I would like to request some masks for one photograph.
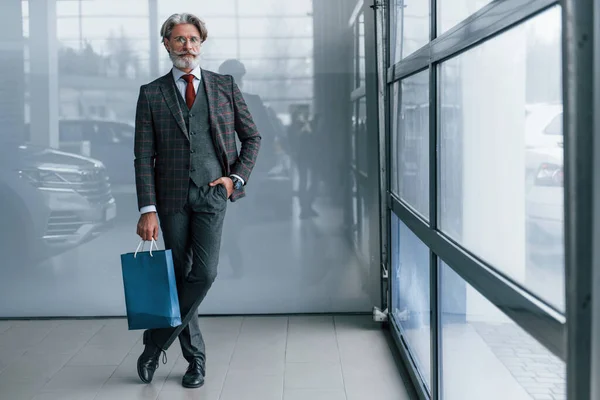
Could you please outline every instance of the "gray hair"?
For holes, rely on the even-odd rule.
[[[204,22],[198,17],[192,14],[188,13],[182,13],[180,14],[174,14],[169,17],[163,24],[161,28],[160,33],[163,39],[169,39],[175,26],[181,24],[191,24],[195,26],[200,33],[200,38],[203,43],[207,39],[208,33]]]

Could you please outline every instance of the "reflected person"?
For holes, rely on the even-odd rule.
[[[206,367],[205,345],[200,331],[197,310],[216,277],[223,223],[228,200],[235,201],[245,196],[245,188],[259,152],[261,138],[239,89],[231,76],[216,73],[200,68],[200,49],[207,37],[206,25],[196,16],[186,13],[171,15],[162,25],[160,33],[174,68],[164,76],[140,88],[136,112],[134,153],[138,204],[141,214],[136,231],[143,240],[158,239],[159,220],[166,248],[172,250],[183,325],[173,328],[145,330],[143,337],[144,350],[137,362],[138,375],[143,382],[150,383],[158,366],[160,355],[179,337],[183,357],[190,364],[182,380],[183,387],[194,388],[203,386]],[[242,146],[238,155],[236,144],[236,134]]]
[[[319,120],[319,115],[312,119],[309,118],[308,107],[304,105],[300,105],[292,109],[292,118],[291,123],[288,129],[291,146],[294,150],[293,154],[298,173],[298,195],[300,206],[300,218],[303,219],[319,216],[313,206],[317,196],[318,186],[318,177],[314,164],[321,162],[317,156],[319,149],[316,140],[316,131],[320,128],[318,124]]]
[[[265,106],[259,95],[247,93],[244,89],[243,79],[247,71],[244,64],[236,59],[227,59],[219,66],[218,71],[222,74],[231,75],[241,91],[248,108],[261,135],[261,155],[253,170],[253,176],[254,182],[264,182],[268,172],[274,166],[274,148],[273,144],[274,130]],[[241,207],[237,205],[228,209],[229,217],[224,225],[223,234],[228,243],[223,252],[228,256],[235,278],[239,278],[243,275],[244,267],[244,259],[240,244],[241,229],[250,222],[263,222],[255,220],[259,214],[256,209],[261,200],[254,197],[251,203],[246,203]]]
[[[264,103],[259,95],[249,93],[245,90],[244,83],[244,77],[247,71],[244,64],[240,61],[236,59],[228,59],[221,64],[218,69],[219,73],[233,76],[235,82],[242,92],[243,97],[246,103],[256,125],[261,135],[261,157],[257,162],[253,172],[255,179],[258,174],[262,176],[267,174],[269,170],[275,166],[276,162],[276,157],[274,143],[276,134],[275,128]]]

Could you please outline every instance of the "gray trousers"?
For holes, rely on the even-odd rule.
[[[189,362],[194,358],[206,360],[204,340],[200,331],[197,309],[212,285],[217,275],[223,223],[227,206],[227,192],[225,186],[219,185],[214,187],[206,186],[199,187],[190,181],[190,185],[187,204],[182,212],[171,215],[159,215],[161,229],[164,236],[165,248],[172,250],[182,321],[180,326],[172,328],[151,329],[151,336],[155,344],[165,350],[179,337],[183,357]]]

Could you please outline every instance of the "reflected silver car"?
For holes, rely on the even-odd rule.
[[[2,219],[3,225],[0,229],[0,244],[4,262],[8,259],[15,261],[39,261],[85,243],[97,236],[112,224],[116,216],[116,204],[112,194],[105,168],[101,162],[88,158],[55,150],[31,146],[3,144],[0,151],[0,190],[2,194]]]
[[[559,267],[563,265],[564,255],[564,189],[563,184],[564,178],[563,162],[564,158],[562,127],[562,105],[549,104],[530,106],[526,122],[526,196],[527,252],[530,260],[543,267],[554,266]]]

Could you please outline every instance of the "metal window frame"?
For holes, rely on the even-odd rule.
[[[591,360],[591,287],[592,187],[593,155],[592,148],[593,105],[592,96],[594,13],[596,18],[596,43],[600,38],[600,0],[495,0],[451,29],[437,37],[437,3],[444,0],[430,0],[430,43],[390,67],[390,33],[394,0],[380,1],[372,0],[373,8],[383,8],[377,15],[378,27],[380,77],[386,83],[379,87],[378,102],[383,109],[380,113],[380,192],[384,197],[380,216],[382,238],[381,249],[382,269],[386,276],[391,275],[390,221],[392,211],[431,249],[430,270],[431,334],[431,388],[425,388],[416,371],[410,373],[420,398],[440,398],[441,378],[441,353],[439,299],[439,259],[443,261],[467,282],[529,334],[567,363],[567,389],[569,398],[589,399]],[[440,63],[478,45],[559,4],[563,5],[563,105],[565,109],[565,247],[566,315],[466,250],[437,230],[437,175],[439,166],[437,160],[439,77]],[[429,130],[430,184],[430,225],[390,191],[392,159],[392,96],[393,83],[428,68],[429,72],[430,111]],[[394,336],[404,360],[412,369],[416,368],[407,346],[403,344],[402,329],[397,326],[390,308]],[[387,303],[391,308],[392,280],[387,278]],[[596,63],[600,64],[600,56],[596,55]]]
[[[437,27],[437,2],[446,0],[430,0],[432,20],[430,24],[431,28],[431,41],[421,48],[388,68],[387,79],[389,83],[402,79],[432,65],[459,54],[503,32],[559,3],[559,0],[496,0],[481,9],[438,37],[436,33]],[[395,0],[388,0],[391,6]]]
[[[563,112],[565,189],[565,262],[567,337],[567,398],[572,399],[591,399],[593,377],[592,372],[592,316],[594,205],[594,93],[594,77],[599,65],[594,66],[595,33],[594,28],[594,13],[600,5],[595,0],[564,0],[563,5],[562,23],[563,29]]]
[[[593,178],[594,199],[593,228],[594,252],[592,262],[592,293],[600,293],[600,287],[600,204],[598,200],[600,199],[600,174],[595,174]],[[590,349],[592,361],[590,376],[598,376],[600,373],[600,295],[592,296],[593,301],[591,314],[592,324],[592,341]],[[593,81],[594,89],[593,98],[594,109],[600,108],[600,51],[594,52],[594,74]],[[594,0],[593,14],[594,16],[593,39],[596,46],[600,41],[600,0]],[[595,113],[593,125],[594,149],[594,154],[600,154],[600,142],[598,132],[600,132],[600,113]],[[591,382],[591,393],[590,398],[595,399],[600,398],[600,380],[596,379]],[[593,171],[600,171],[600,157],[594,157],[593,164]]]

